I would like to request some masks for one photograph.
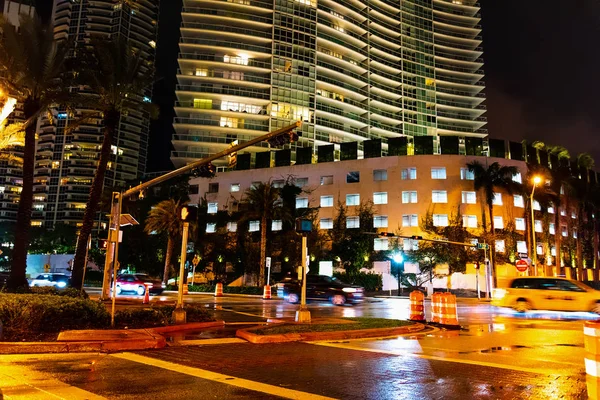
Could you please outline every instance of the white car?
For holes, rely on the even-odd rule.
[[[491,305],[501,307],[509,307],[518,312],[525,312],[531,310],[576,311],[589,311],[600,314],[600,291],[595,290],[581,282],[562,278],[544,277],[520,277],[512,280],[507,288],[493,289]]]
[[[56,273],[45,273],[39,275],[29,283],[31,287],[54,287],[58,289],[62,289],[70,285],[70,276],[64,274]]]

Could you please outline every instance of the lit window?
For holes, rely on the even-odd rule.
[[[573,238],[577,239],[577,229],[575,228],[573,228],[572,235]]]
[[[206,233],[215,233],[216,231],[216,223],[207,223],[206,228]]]
[[[499,206],[503,205],[502,196],[502,194],[500,193],[494,193],[494,196],[492,200],[492,204],[495,205]]]
[[[501,216],[494,216],[493,218],[494,228],[497,229],[504,229],[503,217]]]
[[[373,173],[373,180],[376,181],[387,181],[387,170],[383,169],[378,169],[380,170],[374,170]]]
[[[58,161],[53,161],[51,165],[51,168],[54,169],[58,169],[60,166],[60,162]]]
[[[553,245],[551,248],[551,255],[555,257],[556,257],[556,249]]]
[[[527,246],[525,241],[517,241],[517,252],[520,253],[527,253]]]
[[[230,232],[236,232],[237,230],[237,222],[228,222],[227,225],[227,231]]]
[[[551,235],[555,235],[555,224],[553,223],[549,223],[549,232]]]
[[[320,184],[323,185],[332,185],[333,183],[333,176],[331,175],[327,176],[321,176],[320,180]]]
[[[350,216],[346,218],[346,228],[350,229],[355,228],[359,228],[360,226],[360,221],[358,216]]]
[[[543,246],[542,244],[537,244],[536,247],[537,251],[537,255],[543,255],[544,251]]]
[[[405,227],[414,227],[418,226],[418,218],[417,214],[411,214],[409,215],[403,215],[402,220],[402,226]]]
[[[465,204],[476,204],[476,192],[472,191],[463,191],[462,194],[462,203]]]
[[[320,199],[320,206],[323,207],[333,207],[333,196],[321,196]]]
[[[446,179],[446,168],[444,167],[433,167],[435,168],[431,168],[431,178],[434,179]]]
[[[216,214],[218,211],[218,203],[214,202],[209,202],[208,204],[208,208],[207,213],[210,214]]]
[[[360,172],[358,171],[352,171],[347,174],[346,181],[348,183],[359,183],[360,181]]]
[[[561,209],[560,211],[560,215],[562,216],[566,216],[566,211],[565,209]]]
[[[42,226],[42,222],[40,221],[31,221],[31,226],[39,227]]]
[[[296,209],[307,208],[308,208],[308,206],[309,202],[307,197],[300,197],[296,198]]]
[[[565,194],[564,187],[565,186],[561,186],[560,190],[560,194],[563,195]]]
[[[505,251],[505,241],[503,240],[496,240],[495,243],[495,251],[497,252],[504,253]]]
[[[447,191],[441,191],[435,190],[433,191],[432,192],[432,202],[435,203],[447,203]]]
[[[448,226],[449,222],[448,221],[448,215],[446,214],[433,214],[433,225],[437,227],[444,227]]]
[[[387,204],[388,199],[387,192],[377,192],[373,194],[373,200],[374,204],[378,205],[379,204]]]
[[[514,200],[514,206],[517,207],[523,208],[524,206],[524,200],[522,195],[515,195],[513,196]]]
[[[419,243],[418,240],[405,239],[404,241],[403,239],[403,250],[406,251],[417,251],[419,247],[418,244]]]
[[[377,251],[385,251],[389,249],[389,242],[387,238],[375,238],[374,241],[374,250]]]
[[[470,169],[467,168],[461,168],[460,170],[460,174],[461,180],[474,180],[474,172],[468,170]]]
[[[233,56],[225,55],[224,58],[224,62],[227,63],[237,64],[244,65],[248,65],[248,62],[249,58],[247,55]]]
[[[358,194],[347,194],[346,197],[346,206],[358,206],[360,203],[360,195]]]
[[[193,108],[202,109],[212,109],[212,99],[194,99],[193,104]]]
[[[470,228],[477,228],[477,216],[475,215],[463,215],[463,227]]]
[[[577,218],[576,213],[577,212],[573,211],[571,213],[571,217],[572,219],[576,219]]]
[[[41,211],[45,210],[44,209],[44,205],[40,204],[37,204],[33,206],[34,210]]]
[[[114,145],[111,145],[111,151],[113,155],[123,155],[123,150]]]
[[[533,209],[538,211],[541,210],[541,206],[539,202],[536,200],[534,200],[533,203]]]
[[[548,207],[547,212],[550,214],[554,214],[555,212],[555,210],[553,204],[551,203]]]
[[[387,228],[388,226],[388,217],[386,216],[376,216],[378,215],[374,216],[374,228]]]
[[[239,192],[240,190],[240,185],[239,183],[235,183],[230,185],[230,192]]]
[[[544,231],[543,230],[542,221],[540,220],[535,220],[534,223],[535,232],[536,232],[540,233]]]
[[[273,188],[283,188],[285,184],[285,181],[283,180],[273,180],[271,184]]]
[[[260,230],[260,221],[256,220],[249,222],[249,232],[256,232]]]
[[[255,189],[259,187],[261,184],[261,182],[259,181],[254,181],[256,182],[252,182],[250,186],[251,189]]]
[[[402,203],[406,204],[409,203],[417,203],[417,191],[403,191],[402,194]]]
[[[333,219],[329,218],[323,218],[321,219],[320,220],[320,229],[332,229],[333,227]]]
[[[525,222],[524,218],[515,218],[515,229],[520,231],[524,231],[525,229]]]
[[[220,125],[221,127],[234,128],[238,128],[238,124],[239,120],[238,118],[225,117],[221,117],[220,120]]]
[[[522,179],[521,172],[520,174],[519,172],[514,175],[513,175],[512,179],[513,181],[518,183],[522,183]]]
[[[308,178],[306,177],[304,178],[296,178],[294,182],[295,186],[299,187],[300,188],[304,187],[304,186],[308,185]]]
[[[403,169],[401,173],[401,178],[404,180],[415,180],[417,176],[417,172],[416,168],[405,168],[407,169]]]
[[[282,230],[282,220],[273,220],[271,224],[271,230],[274,231],[278,231]]]
[[[561,229],[561,234],[563,237],[567,237],[568,235],[568,230],[566,226],[562,226]]]
[[[3,194],[4,193],[6,188],[4,187],[6,186],[0,186],[0,194]],[[43,197],[42,200],[38,200],[41,201],[43,201]]]

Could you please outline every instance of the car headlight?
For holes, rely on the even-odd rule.
[[[161,285],[162,288],[166,288],[166,286],[163,282]]]
[[[503,289],[492,289],[492,298],[495,299],[499,300],[505,297],[507,293],[507,290]]]
[[[343,288],[342,290],[347,293],[353,293],[357,292],[357,289],[355,288]]]
[[[66,285],[66,282],[62,281],[60,281],[57,283],[57,287],[62,288],[66,287],[67,283]]]

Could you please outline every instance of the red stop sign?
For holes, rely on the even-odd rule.
[[[515,264],[516,267],[519,272],[523,272],[527,271],[529,266],[526,260],[517,260]]]

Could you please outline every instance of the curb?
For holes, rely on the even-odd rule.
[[[419,332],[425,329],[425,324],[416,323],[408,326],[393,328],[382,328],[355,330],[326,332],[293,333],[289,334],[267,335],[258,335],[251,332],[257,328],[237,330],[236,336],[254,344],[278,343],[302,341],[344,340],[349,339],[356,339],[378,337],[392,336]]]
[[[144,329],[140,329],[122,330],[126,333],[130,333],[145,334],[147,338],[124,339],[110,340],[69,341],[43,342],[0,342],[0,354],[16,354],[69,353],[96,352],[111,352],[154,349],[158,349],[166,347],[166,339],[162,334],[185,331],[224,326],[224,321],[216,321],[212,322],[192,323],[186,324]],[[102,333],[101,329],[94,332]]]

